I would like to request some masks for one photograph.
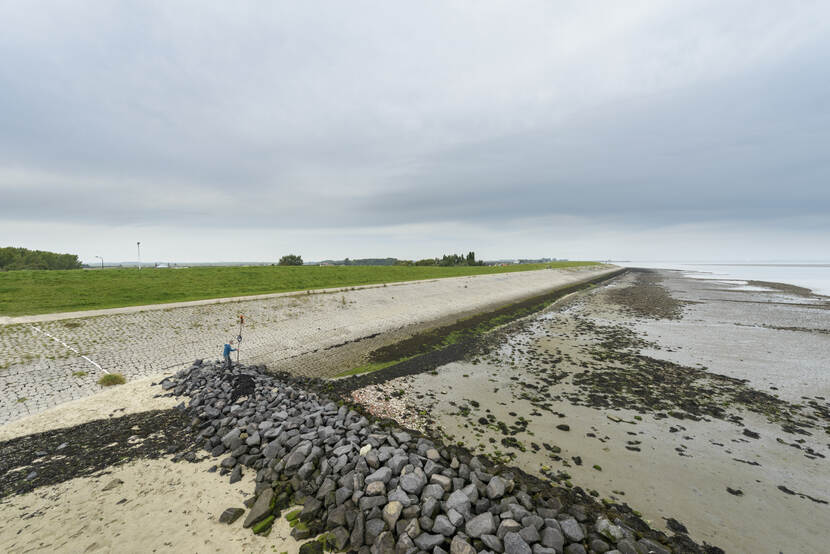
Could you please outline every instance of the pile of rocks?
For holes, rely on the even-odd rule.
[[[266,374],[262,366],[223,368],[219,364],[198,362],[162,382],[163,387],[177,395],[186,395],[202,447],[221,458],[220,466],[233,481],[241,479],[243,466],[257,471],[255,493],[243,525],[259,533],[267,532],[280,511],[292,505],[302,505],[301,511],[288,514],[296,540],[322,535],[331,549],[378,553],[450,552],[457,554],[488,552],[516,554],[651,553],[720,551],[709,547],[700,548],[685,536],[670,537],[650,529],[637,517],[640,528],[618,517],[607,517],[599,504],[570,490],[553,488],[514,469],[494,466],[460,448],[443,446],[427,438],[372,420],[347,406],[330,402],[288,380]],[[222,519],[232,522],[242,510],[229,510]]]

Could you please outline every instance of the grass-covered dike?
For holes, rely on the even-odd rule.
[[[550,262],[537,264],[521,264],[502,266],[461,266],[447,267],[425,266],[299,266],[199,267],[176,269],[130,269],[0,272],[0,315],[15,316],[98,309],[285,292],[366,285],[430,279],[592,265],[597,262]]]

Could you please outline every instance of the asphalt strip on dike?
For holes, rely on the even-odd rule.
[[[476,351],[486,340],[485,334],[499,326],[533,314],[549,306],[556,301],[568,295],[614,279],[628,272],[626,267],[618,271],[559,288],[553,291],[467,318],[459,320],[452,324],[419,333],[400,342],[380,348],[370,353],[369,358],[374,362],[402,361],[373,372],[318,383],[314,388],[322,392],[346,397],[353,391],[367,386],[380,384],[399,377],[431,371],[442,365],[463,359]],[[450,336],[457,337],[451,344],[443,346]]]

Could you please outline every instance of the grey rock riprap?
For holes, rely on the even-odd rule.
[[[555,489],[514,469],[496,466],[457,447],[448,448],[427,438],[382,425],[348,407],[325,400],[302,386],[302,380],[268,375],[262,367],[235,366],[229,371],[216,364],[195,364],[169,379],[172,394],[190,396],[188,408],[202,448],[219,457],[222,470],[234,474],[242,465],[256,471],[255,500],[243,524],[260,533],[291,504],[303,505],[292,534],[297,540],[326,533],[325,540],[336,550],[413,553],[420,551],[465,553],[482,552],[542,554],[587,551],[591,544],[655,550],[664,549],[693,552],[718,552],[718,548],[701,548],[683,535],[669,538],[635,518],[645,529],[629,525],[619,517],[609,520],[593,501],[579,490]]]

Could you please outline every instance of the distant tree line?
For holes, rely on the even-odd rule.
[[[444,255],[440,258],[431,258],[419,260],[413,263],[417,266],[481,266],[485,265],[483,261],[477,261],[475,258],[475,253],[471,251],[466,256],[454,254]]]
[[[453,254],[448,255],[444,255],[440,258],[430,258],[417,261],[393,258],[374,258],[354,259],[346,258],[342,260],[325,260],[319,263],[324,265],[367,266],[477,266],[481,266],[485,265],[483,261],[477,261],[475,258],[475,253],[471,251],[466,256]]]
[[[374,258],[354,259],[346,258],[342,260],[325,260],[320,263],[331,265],[362,266],[386,266],[399,265],[400,260],[396,258]]]
[[[53,270],[76,269],[82,268],[82,264],[77,255],[73,254],[61,254],[52,252],[13,247],[0,247],[0,271],[32,269],[43,270]]]

